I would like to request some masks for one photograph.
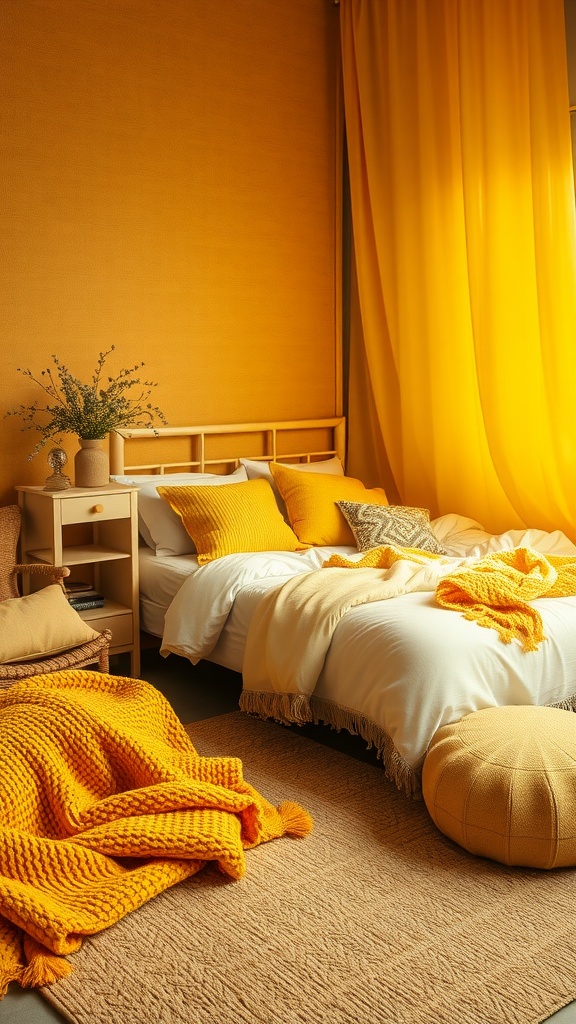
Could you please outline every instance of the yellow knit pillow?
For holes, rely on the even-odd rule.
[[[50,656],[95,639],[100,634],[90,627],[70,605],[61,587],[54,583],[25,597],[13,598],[0,602],[0,664],[19,662]]]
[[[269,550],[278,551],[296,551],[303,547],[278,510],[272,489],[266,480],[260,479],[229,485],[225,487],[195,486],[159,486],[157,491],[180,517],[186,530],[194,542],[198,553],[198,562],[202,564],[228,554]]]
[[[389,504],[382,488],[367,489],[361,481],[351,477],[328,474],[305,474],[280,463],[270,463],[270,469],[287,509],[292,528],[300,540],[305,544],[322,546],[355,545],[355,539],[351,529],[336,502],[341,501],[356,501],[366,504],[385,505]]]

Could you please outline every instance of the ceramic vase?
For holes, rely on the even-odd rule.
[[[100,439],[85,439],[79,438],[80,448],[77,452],[74,459],[75,475],[75,487],[82,488],[102,487],[109,483],[109,457],[108,452],[104,446],[104,441]]]

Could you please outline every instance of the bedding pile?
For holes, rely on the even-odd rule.
[[[504,643],[517,639],[525,651],[533,651],[544,638],[541,615],[528,602],[540,596],[576,596],[576,557],[545,556],[529,549],[496,552],[474,563],[417,550],[388,545],[373,549],[357,561],[336,554],[324,563],[325,573],[297,576],[263,598],[254,613],[247,640],[243,671],[244,687],[240,702],[241,709],[288,723],[314,721],[309,701],[322,671],[332,637],[341,619],[354,607],[417,592],[433,592],[439,606],[460,612],[477,625],[494,628]]]
[[[206,658],[242,674],[241,709],[289,723],[312,721],[360,735],[381,757],[386,774],[409,796],[421,795],[421,769],[430,741],[439,728],[481,708],[513,704],[534,704],[576,709],[576,598],[575,594],[576,546],[559,531],[511,530],[499,535],[487,534],[477,522],[450,513],[430,524],[446,555],[388,547],[396,559],[390,570],[374,571],[383,549],[361,552],[351,546],[315,547],[304,552],[259,552],[231,555],[182,573],[164,618],[161,654],[175,653],[195,663]],[[275,603],[290,614],[286,621],[271,615]]]
[[[101,931],[176,882],[195,874],[211,860],[231,879],[241,879],[246,869],[244,850],[283,835],[306,836],[313,824],[307,812],[289,801],[275,808],[243,779],[241,762],[236,757],[200,757],[166,699],[147,682],[86,671],[66,671],[25,680],[0,694],[0,999],[12,980],[27,988],[48,984],[69,973],[73,967],[62,957],[80,948],[83,937]]]
[[[313,721],[310,699],[321,673],[335,631],[342,618],[353,608],[415,592],[433,592],[442,576],[452,571],[461,561],[419,551],[386,546],[375,550],[357,562],[335,554],[323,564],[323,572],[295,577],[262,598],[253,616],[247,638],[243,670],[244,689],[240,699],[241,710],[272,717],[284,723]]]

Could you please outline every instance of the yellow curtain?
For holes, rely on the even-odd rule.
[[[493,533],[523,525],[563,530],[576,540],[576,232],[563,3],[556,0],[341,0],[340,16],[353,230],[361,324],[352,332],[350,382],[350,472],[362,461],[363,443],[372,444],[373,465],[388,465],[402,502],[427,507],[435,515],[453,511],[479,520]]]

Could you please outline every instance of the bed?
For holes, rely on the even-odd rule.
[[[308,421],[160,428],[156,438],[143,430],[125,430],[111,437],[112,478],[139,487],[141,617],[143,629],[159,638],[162,655],[177,654],[195,664],[204,659],[242,674],[241,709],[287,723],[317,722],[358,734],[379,753],[387,775],[410,796],[419,796],[422,763],[436,729],[480,708],[510,704],[541,704],[576,710],[576,598],[572,585],[552,597],[547,575],[573,568],[576,547],[563,533],[528,529],[491,535],[477,522],[454,513],[430,521],[425,510],[397,508],[379,491],[345,475],[345,421],[337,417]],[[485,628],[439,600],[457,573],[468,572],[491,561],[514,566],[519,558],[532,560],[526,578],[546,579],[529,604],[529,628],[541,630],[530,648],[522,634],[506,639],[498,628]],[[383,551],[391,564],[368,564]]]

